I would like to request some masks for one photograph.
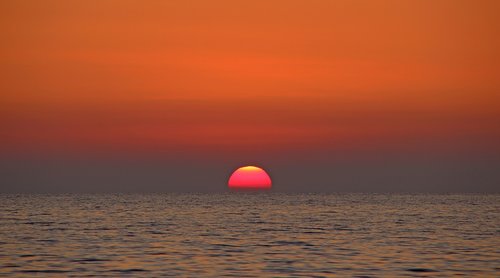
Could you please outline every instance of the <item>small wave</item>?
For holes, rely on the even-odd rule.
[[[26,221],[28,222],[24,222],[23,224],[30,225],[36,225],[45,226],[49,226],[55,223],[56,222],[50,221]]]
[[[73,262],[94,262],[109,261],[108,259],[92,258],[78,258],[80,259],[76,259],[70,260]]]
[[[417,272],[437,272],[436,270],[424,268],[409,268],[407,269],[406,270],[406,271]]]
[[[63,270],[49,269],[45,270],[41,269],[43,270],[21,270],[16,272],[23,273],[67,273],[72,271]]]
[[[272,243],[279,245],[291,245],[308,246],[315,246],[311,244],[303,241],[275,241]]]
[[[23,254],[19,255],[19,257],[34,257],[37,255],[31,254]]]
[[[119,269],[111,270],[111,272],[130,273],[133,272],[147,272],[148,270],[140,268],[131,268],[129,269]]]

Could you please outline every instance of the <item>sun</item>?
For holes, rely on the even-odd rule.
[[[245,166],[237,169],[230,177],[228,182],[228,186],[230,189],[243,190],[267,190],[272,188],[272,182],[270,176],[261,168],[254,166]]]

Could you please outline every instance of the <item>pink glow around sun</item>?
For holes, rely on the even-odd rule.
[[[267,173],[261,168],[254,166],[247,166],[238,168],[229,178],[228,185],[230,189],[249,189],[254,190],[259,189],[270,189],[272,185],[271,179]]]

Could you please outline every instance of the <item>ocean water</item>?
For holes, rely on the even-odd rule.
[[[500,195],[326,194],[236,193],[216,194],[152,194],[52,195],[0,195],[0,276],[110,276],[114,277],[133,276],[149,277],[158,276],[218,277],[225,276],[250,277],[282,276],[305,277],[398,277],[417,276],[448,277],[454,275],[485,277],[500,277]]]

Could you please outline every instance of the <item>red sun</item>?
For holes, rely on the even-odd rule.
[[[271,188],[272,184],[271,180],[268,174],[261,168],[254,166],[247,166],[239,168],[233,173],[229,179],[228,184],[229,188],[232,189],[254,190],[269,189]]]

